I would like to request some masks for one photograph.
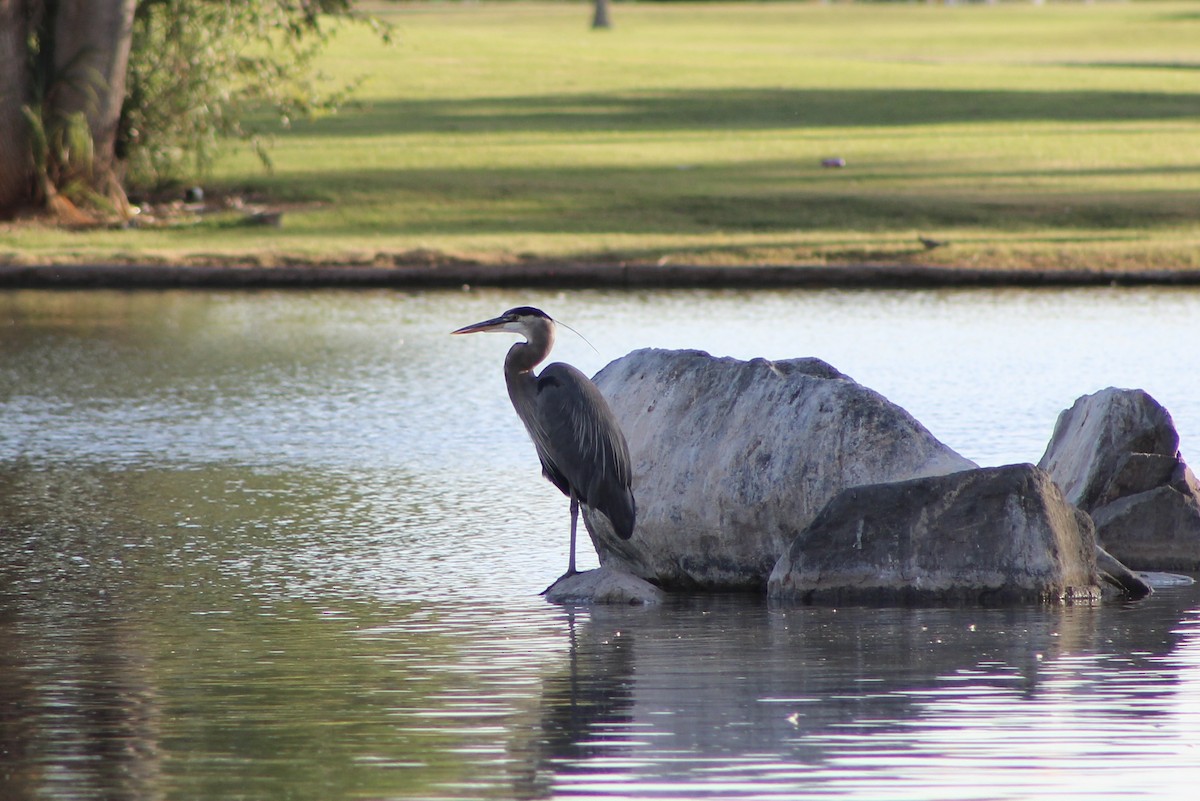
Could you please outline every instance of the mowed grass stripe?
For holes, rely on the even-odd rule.
[[[242,261],[251,263],[402,261],[414,252],[500,263],[517,259],[661,261],[706,263],[834,263],[866,260],[1013,267],[1195,268],[1200,254],[1200,2],[980,6],[765,4],[615,4],[613,31],[591,32],[585,3],[383,4],[368,6],[395,25],[397,45],[385,48],[363,28],[342,29],[321,66],[334,76],[365,76],[355,107],[275,133],[274,171],[267,175],[244,148],[221,160],[208,184],[210,191],[253,192],[287,207],[282,229],[249,229],[224,216],[190,228],[72,233],[25,227],[0,231],[0,257],[16,260]],[[952,246],[926,252],[915,239],[920,233],[951,241]],[[823,168],[821,160],[844,157],[844,169]]]

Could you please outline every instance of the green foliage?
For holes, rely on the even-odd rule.
[[[124,107],[118,141],[118,155],[127,162],[127,181],[131,186],[157,187],[205,172],[227,141],[249,141],[265,165],[270,166],[264,133],[273,122],[287,127],[293,119],[310,117],[341,106],[356,82],[353,77],[332,78],[314,69],[314,61],[342,20],[367,20],[352,9],[350,0],[256,0],[252,2],[226,2],[222,0],[146,0],[137,6]]]
[[[39,178],[44,180],[48,177],[49,163],[49,141],[40,111],[28,105],[23,105],[21,110],[30,131],[30,146],[35,173]]]
[[[91,191],[89,181],[92,176],[94,163],[94,145],[90,127],[84,113],[59,114],[47,113],[46,109],[25,105],[21,109],[30,133],[30,145],[35,181],[42,202],[58,190],[73,201],[84,201],[92,203],[101,196]]]

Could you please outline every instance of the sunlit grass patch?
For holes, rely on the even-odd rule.
[[[0,230],[0,259],[83,260],[394,261],[416,251],[497,263],[517,259],[720,263],[896,261],[984,266],[1117,264],[1127,268],[1194,266],[1200,221],[1200,2],[1173,2],[981,6],[765,4],[616,4],[614,30],[591,32],[587,4],[380,4],[374,7],[395,25],[398,43],[388,49],[363,29],[347,28],[336,39],[323,67],[339,75],[366,77],[357,103],[343,112],[277,132],[270,174],[246,150],[229,153],[206,185],[210,194],[246,194],[284,209],[280,229],[221,225],[71,234],[37,227]],[[922,234],[949,241],[951,246],[928,251],[916,240]],[[821,166],[831,157],[845,160],[841,169]]]

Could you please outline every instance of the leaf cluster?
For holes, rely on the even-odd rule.
[[[126,184],[143,189],[160,188],[203,173],[211,164],[225,141],[236,138],[249,143],[269,168],[266,131],[275,125],[333,110],[343,104],[357,81],[327,76],[313,69],[313,61],[341,22],[351,20],[373,24],[386,39],[387,30],[356,12],[349,0],[145,0],[137,5],[127,79],[127,94],[118,131],[117,154],[126,164]]]

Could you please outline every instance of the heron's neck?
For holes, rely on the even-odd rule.
[[[515,343],[509,350],[506,356],[504,374],[509,397],[520,418],[528,429],[536,414],[537,377],[532,370],[548,355],[549,347],[542,342],[532,341]],[[530,429],[531,436],[535,433]]]
[[[529,335],[528,341],[515,343],[508,351],[505,361],[505,373],[529,373],[546,358],[552,348],[554,339],[553,332],[548,330],[536,330]]]

